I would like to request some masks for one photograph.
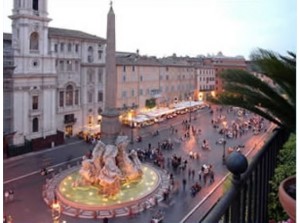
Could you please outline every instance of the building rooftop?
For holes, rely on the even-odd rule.
[[[59,28],[49,27],[48,36],[51,37],[62,37],[76,38],[93,40],[98,41],[105,43],[106,41],[104,38],[93,35],[80,31],[76,30],[66,29]],[[12,34],[10,33],[3,33],[3,39],[6,40],[11,40],[12,38]]]
[[[48,32],[49,37],[61,36],[75,38],[88,39],[92,40],[101,41],[104,43],[106,41],[104,38],[96,36],[97,35],[92,35],[81,31],[68,29],[59,28],[49,27],[49,34]]]

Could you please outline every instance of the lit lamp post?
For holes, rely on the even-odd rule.
[[[54,196],[54,200],[52,206],[52,217],[53,223],[59,223],[59,221],[61,213],[61,207],[58,201],[57,200],[56,196]]]
[[[226,142],[225,138],[226,134],[225,135],[225,130],[227,123],[226,121],[223,121],[223,134],[224,138],[223,143],[223,153],[222,160],[224,165],[225,163],[225,152]]]

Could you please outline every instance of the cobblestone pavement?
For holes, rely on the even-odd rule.
[[[194,169],[196,174],[194,178],[188,177],[187,170],[183,171],[175,171],[167,164],[166,169],[169,173],[173,173],[178,186],[178,192],[173,194],[167,202],[161,202],[155,206],[137,214],[117,218],[109,219],[109,223],[119,223],[123,222],[134,223],[142,222],[145,223],[150,222],[152,217],[157,210],[161,209],[164,213],[164,222],[171,223],[178,222],[196,222],[203,217],[206,213],[215,203],[222,194],[224,188],[223,183],[228,172],[222,162],[223,146],[215,143],[220,136],[217,130],[211,126],[211,119],[220,114],[216,113],[212,116],[207,109],[199,112],[191,114],[191,123],[196,129],[201,128],[202,133],[199,139],[193,137],[189,140],[178,143],[176,139],[183,134],[182,120],[189,120],[190,114],[183,115],[171,120],[142,129],[131,129],[124,127],[123,131],[130,137],[133,132],[134,137],[140,134],[143,139],[141,143],[130,144],[128,149],[137,148],[144,149],[148,147],[150,142],[152,147],[157,146],[159,142],[170,139],[174,145],[173,150],[164,150],[163,153],[166,159],[170,158],[175,154],[183,159],[188,161],[188,168]],[[59,163],[63,163],[65,169],[68,163],[67,158],[71,161],[76,161],[92,147],[84,142],[72,139],[66,145],[37,153],[9,159],[4,161],[4,189],[14,188],[15,192],[14,201],[4,202],[4,214],[12,214],[15,223],[47,223],[52,222],[51,210],[43,200],[42,190],[45,179],[38,174],[40,166],[39,160],[43,157],[52,157],[53,167],[57,168]],[[226,147],[244,144],[245,148],[241,152],[251,157],[261,146],[272,131],[270,129],[266,132],[258,135],[254,135],[250,132],[237,139],[231,139],[227,140]],[[215,180],[212,184],[200,182],[202,187],[201,191],[192,197],[189,189],[198,179],[197,174],[203,164],[212,164],[215,174]],[[97,222],[102,222],[102,219],[83,219],[62,215],[60,221],[79,223],[88,222],[92,223]],[[202,150],[197,142],[202,141],[204,139],[208,140],[212,150]],[[229,113],[223,111],[228,123],[237,117],[233,112]],[[200,159],[192,159],[188,156],[191,151],[199,153]],[[171,133],[170,127],[171,125],[178,130],[178,137]],[[153,137],[151,133],[158,129],[160,133],[158,136]],[[187,182],[185,190],[182,185],[182,180],[185,178]]]

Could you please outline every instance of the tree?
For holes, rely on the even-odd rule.
[[[279,127],[284,128],[290,132],[296,132],[296,56],[293,52],[288,52],[288,56],[283,56],[267,50],[259,49],[253,53],[250,57],[261,73],[272,80],[275,86],[273,86],[250,73],[242,70],[226,70],[221,74],[221,78],[224,82],[224,92],[214,98],[210,97],[208,100],[214,103],[219,104],[235,106],[243,108],[253,112],[278,125]]]

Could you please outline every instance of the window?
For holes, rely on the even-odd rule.
[[[33,110],[37,110],[38,108],[38,96],[33,96],[32,99],[32,108]]]
[[[58,44],[54,44],[54,51],[57,52],[58,52]]]
[[[169,80],[169,76],[167,74],[166,76],[166,80]]]
[[[140,79],[141,83],[143,80],[143,76],[141,74]]]
[[[98,102],[103,102],[103,92],[102,91],[98,91]]]
[[[126,80],[126,76],[124,74],[122,80],[123,78],[123,82],[127,81]]]
[[[64,61],[62,60],[59,61],[60,67],[60,71],[63,71],[64,69]]]
[[[75,90],[75,105],[78,105],[79,103],[79,90]]]
[[[72,106],[73,104],[73,87],[72,85],[68,85],[66,89],[66,106]]]
[[[166,71],[170,70],[168,69],[170,68],[166,67]]]
[[[37,62],[39,61],[35,60],[33,62],[33,67],[37,67],[39,63]]]
[[[38,0],[33,0],[32,3],[32,9],[36,11],[38,11],[39,5],[38,4]]]
[[[64,106],[64,93],[65,92],[61,91],[59,93],[59,106],[62,107]]]
[[[32,131],[34,132],[38,132],[39,125],[39,121],[37,117],[33,119],[32,124]]]
[[[67,71],[72,71],[72,61],[71,60],[67,60]]]
[[[30,36],[30,50],[38,50],[39,48],[39,36],[37,32],[33,32]]]
[[[98,59],[101,60],[102,58],[103,51],[102,50],[98,50]]]
[[[123,66],[123,72],[126,72],[126,66]]]
[[[75,46],[75,52],[77,53],[79,50],[79,45],[77,43]]]
[[[64,43],[61,43],[60,46],[60,51],[63,52],[64,52]]]
[[[132,89],[131,92],[131,96],[134,97],[134,89]]]
[[[139,91],[139,95],[143,95],[143,89],[140,89]]]
[[[70,43],[68,43],[68,52],[72,52],[72,44]]]
[[[94,61],[93,54],[93,49],[90,45],[88,48],[88,55],[87,60],[90,64],[91,63]]]
[[[135,66],[132,66],[132,70],[134,73],[135,69]]]

